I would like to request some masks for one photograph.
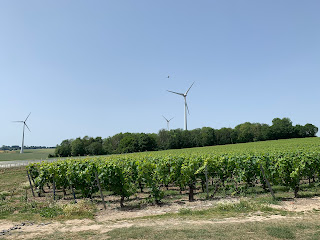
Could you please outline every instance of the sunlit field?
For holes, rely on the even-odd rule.
[[[23,154],[20,154],[20,150],[14,151],[0,151],[0,161],[4,161],[21,160],[36,160],[47,159],[49,154],[53,154],[54,153],[54,149],[25,149]]]

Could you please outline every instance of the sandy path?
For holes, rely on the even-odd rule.
[[[268,221],[281,219],[286,218],[285,216],[275,215],[265,217],[261,216],[254,216],[243,218],[228,218],[220,220],[178,220],[174,219],[164,220],[152,220],[146,219],[138,220],[120,220],[115,222],[109,221],[102,222],[98,222],[91,220],[75,220],[67,221],[63,223],[57,222],[53,222],[48,224],[40,225],[35,224],[31,226],[24,226],[22,227],[11,235],[6,235],[6,239],[33,239],[33,238],[49,234],[52,234],[58,231],[61,232],[72,232],[93,231],[97,231],[102,234],[118,228],[137,227],[152,227],[156,226],[167,227],[184,227],[188,225],[204,225],[230,223],[242,223],[247,222]],[[0,222],[0,226],[2,226],[2,222]]]
[[[288,201],[284,201],[280,204],[282,205],[271,205],[271,207],[288,211],[301,212],[306,212],[316,210],[320,210],[320,197],[314,197],[312,198],[301,198],[293,199]]]

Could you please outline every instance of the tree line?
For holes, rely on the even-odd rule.
[[[214,129],[210,127],[206,127],[190,130],[174,129],[169,131],[162,129],[157,133],[120,133],[104,139],[100,137],[95,138],[86,136],[81,138],[63,140],[61,144],[56,146],[54,155],[50,155],[50,157],[63,157],[74,156],[97,155],[115,154],[161,150],[199,147],[229,144],[271,140],[295,138],[315,137],[319,129],[312,124],[308,123],[303,126],[298,124],[294,126],[289,118],[273,118],[272,125],[246,122],[238,125],[234,128],[228,128]]]
[[[21,147],[17,145],[8,146],[4,145],[3,144],[1,148],[0,146],[0,150],[7,151],[21,150],[20,149]],[[45,149],[54,148],[54,147],[38,146],[24,146],[24,149]]]

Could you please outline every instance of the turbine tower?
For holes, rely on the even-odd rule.
[[[169,122],[174,118],[172,118],[169,120],[163,116],[163,117],[167,122],[167,130],[170,131],[169,124]]]
[[[169,92],[180,95],[184,97],[185,107],[185,130],[187,130],[187,110],[189,114],[189,111],[186,99],[188,93],[192,86],[193,86],[194,82],[193,82],[191,86],[189,88],[185,93],[179,93],[167,90]]]
[[[31,113],[32,112],[30,112],[26,119],[23,121],[12,121],[14,122],[18,122],[23,123],[23,129],[22,144],[20,153],[23,153],[24,145],[24,136],[25,126],[27,127],[30,132],[31,132],[31,131],[27,125],[26,122]]]

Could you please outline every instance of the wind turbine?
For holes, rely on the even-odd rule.
[[[169,92],[180,95],[184,97],[185,105],[185,130],[187,130],[187,110],[189,114],[189,111],[186,99],[188,93],[192,86],[193,86],[194,82],[193,82],[191,86],[189,88],[185,93],[179,93],[167,90]]]
[[[170,131],[169,124],[169,122],[174,118],[172,118],[169,120],[163,116],[163,117],[167,122],[167,127],[168,131]]]
[[[26,119],[23,121],[12,121],[14,122],[18,122],[23,123],[23,131],[22,144],[20,153],[23,153],[24,145],[24,136],[25,126],[27,127],[30,132],[31,132],[31,131],[27,125],[26,122],[30,115],[32,113],[30,112]]]

